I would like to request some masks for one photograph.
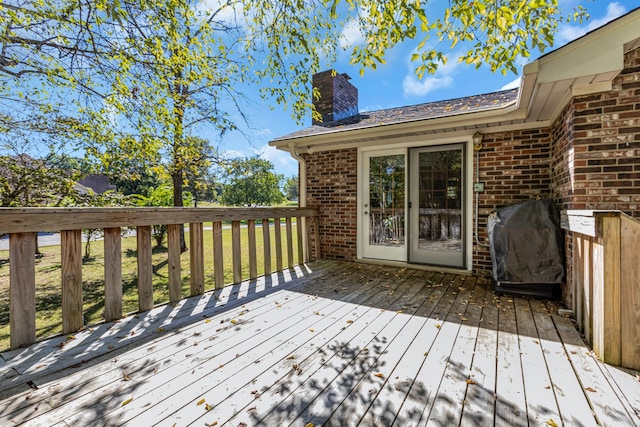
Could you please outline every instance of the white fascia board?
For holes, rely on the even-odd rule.
[[[603,26],[568,44],[539,58],[538,73],[538,82],[543,83],[569,79],[573,79],[585,76],[619,72],[624,68],[624,45],[640,37],[640,9]]]

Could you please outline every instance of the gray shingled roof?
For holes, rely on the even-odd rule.
[[[504,108],[515,103],[518,95],[518,88],[490,93],[460,98],[426,103],[415,105],[361,113],[355,116],[335,121],[312,126],[278,138],[275,140],[285,140],[340,131],[344,131],[395,124],[460,115]]]

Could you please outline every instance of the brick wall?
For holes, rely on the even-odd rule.
[[[327,259],[355,260],[357,256],[357,149],[351,149],[302,155],[307,163],[307,206],[318,207],[320,212],[320,234],[322,258]]]
[[[509,205],[528,200],[551,196],[550,159],[551,142],[550,129],[538,129],[502,133],[484,134],[483,145],[479,153],[480,167],[480,182],[485,183],[485,191],[479,194],[478,236],[481,242],[488,242],[486,230],[488,215],[498,207]],[[492,262],[490,257],[489,248],[479,245],[474,240],[473,251],[473,269],[476,273],[488,275],[492,275]],[[476,166],[476,161],[474,157],[474,174]]]
[[[328,123],[358,114],[358,89],[349,82],[350,78],[348,75],[337,73],[333,76],[333,70],[328,70],[313,75],[312,80],[313,85],[320,93],[320,99],[312,99],[317,112],[322,115],[322,122],[313,120],[312,124]]]
[[[573,144],[574,168],[570,174],[571,186],[568,197],[562,200],[565,209],[618,209],[636,217],[640,217],[640,48],[625,55],[625,70],[614,80],[613,91],[575,98],[569,108],[573,113]]]

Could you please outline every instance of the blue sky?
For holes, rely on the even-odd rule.
[[[485,67],[477,68],[458,63],[454,58],[455,50],[447,65],[438,70],[435,75],[428,75],[418,82],[409,59],[415,43],[406,43],[395,48],[386,55],[386,65],[379,66],[375,71],[369,70],[360,78],[359,68],[349,65],[349,56],[344,53],[333,67],[339,72],[349,74],[352,78],[351,82],[359,89],[359,111],[369,111],[455,98],[490,92],[517,86],[518,75],[510,74],[492,73]],[[231,155],[249,156],[257,154],[273,162],[276,172],[289,177],[297,174],[297,162],[287,153],[275,150],[267,145],[270,140],[290,133],[310,125],[310,115],[303,126],[297,125],[288,112],[277,106],[273,111],[261,103],[257,91],[246,94],[256,102],[245,111],[250,120],[252,129],[244,130],[250,139],[237,135],[230,135],[221,141],[220,149]],[[585,33],[606,23],[639,6],[639,0],[621,0],[613,2],[598,0],[592,1],[560,0],[560,4],[566,14],[575,6],[581,4],[587,8],[591,16],[589,20],[580,25],[574,23],[561,25],[556,36],[556,47],[561,46]],[[532,53],[532,57],[521,64],[532,61],[540,54]],[[353,38],[358,34],[348,34]],[[348,27],[344,33],[350,33]]]

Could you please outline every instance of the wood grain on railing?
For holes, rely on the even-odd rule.
[[[562,217],[562,227],[570,233],[572,246],[571,283],[575,301],[574,310],[578,324],[597,356],[607,363],[638,370],[640,365],[640,302],[640,222],[633,218],[619,211],[565,211]]]
[[[61,208],[0,208],[0,232],[10,234],[10,346],[15,348],[34,343],[36,338],[36,281],[34,257],[37,232],[60,232],[61,254],[62,332],[67,335],[83,328],[82,229],[102,229],[104,233],[104,320],[110,321],[119,319],[123,314],[122,228],[128,227],[136,229],[138,310],[145,311],[154,307],[152,247],[152,225],[163,225],[167,226],[167,254],[169,302],[175,304],[185,297],[182,292],[182,282],[180,229],[183,224],[189,224],[189,295],[194,296],[205,292],[204,223],[212,223],[213,281],[216,289],[225,286],[223,234],[223,222],[231,224],[231,246],[233,284],[247,278],[254,279],[258,277],[258,265],[256,221],[261,225],[263,246],[264,275],[273,273],[271,245],[271,221],[273,224],[276,272],[284,268],[281,221],[285,222],[286,266],[291,267],[298,263],[308,262],[315,251],[315,259],[319,258],[318,210],[311,208]],[[247,251],[248,277],[243,272],[243,247]],[[247,232],[242,231],[245,220]],[[312,252],[311,235],[315,245]],[[293,229],[294,218],[296,237]]]

